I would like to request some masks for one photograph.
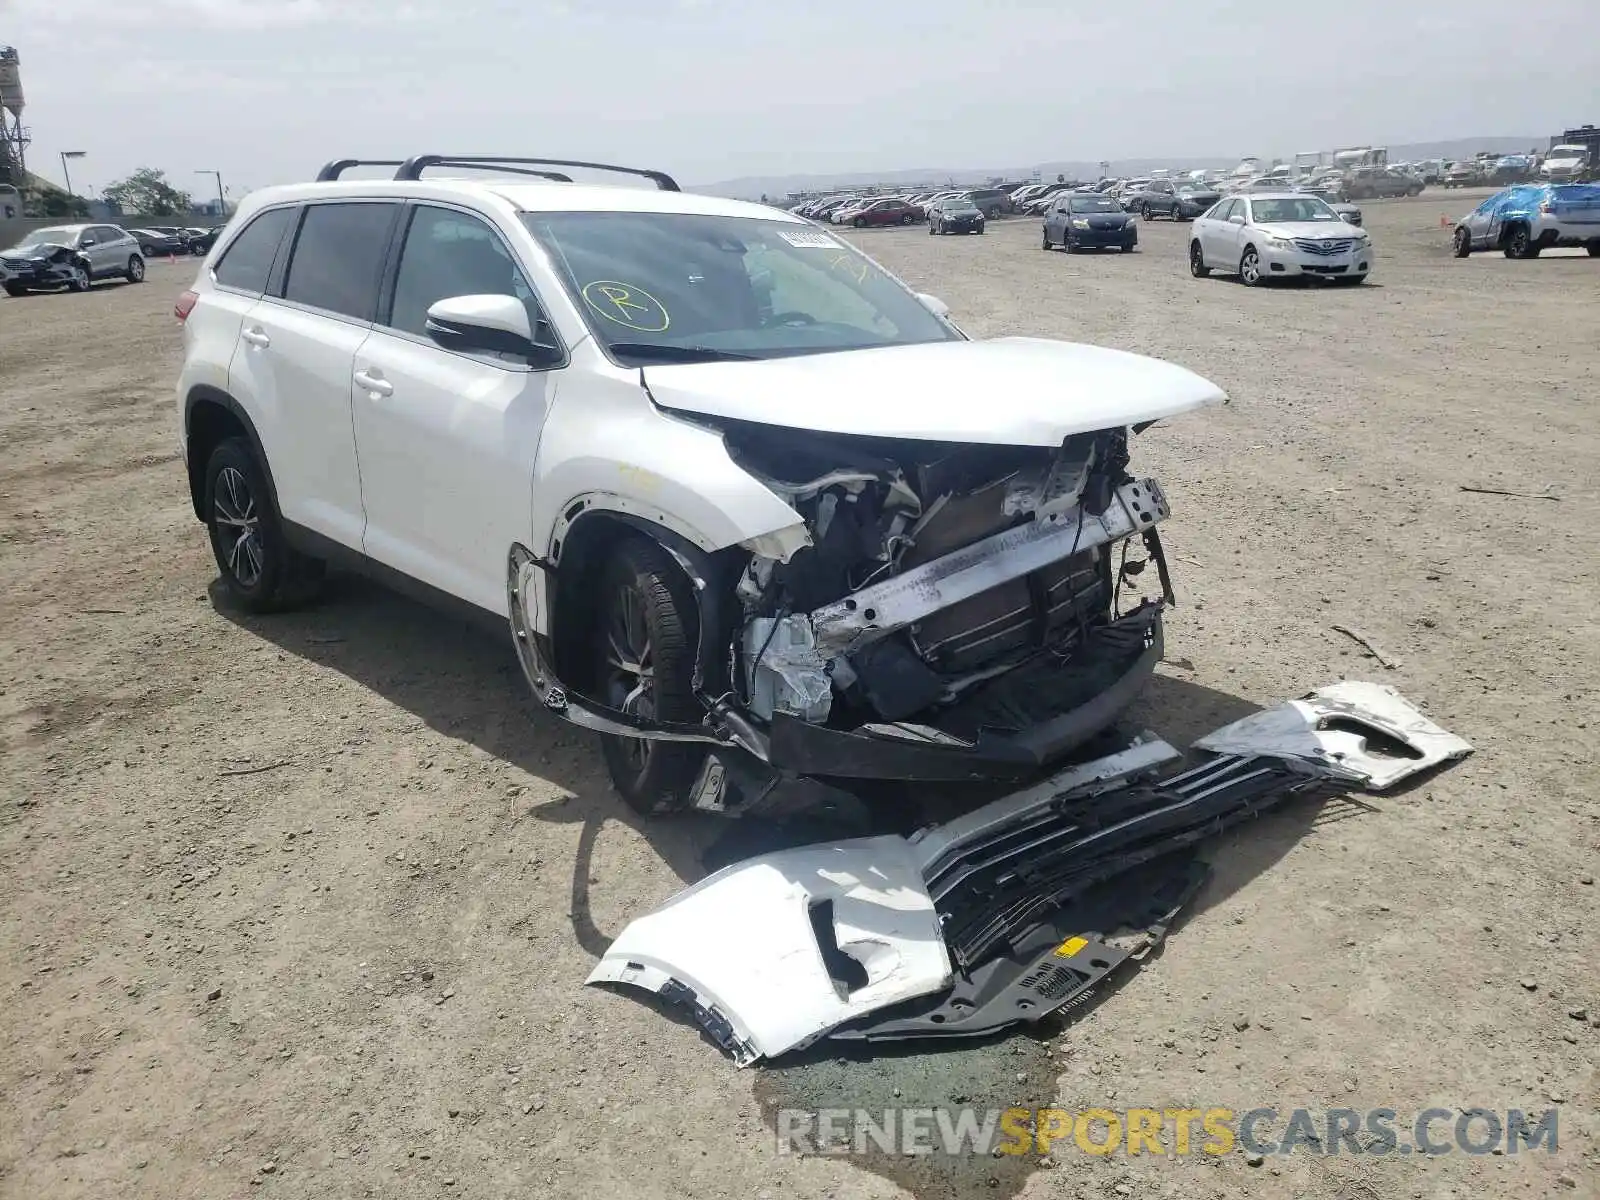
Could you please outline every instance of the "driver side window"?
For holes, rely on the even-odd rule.
[[[427,309],[440,300],[460,295],[509,295],[522,300],[528,309],[530,322],[536,326],[541,317],[533,292],[500,237],[482,219],[454,210],[421,205],[415,207],[401,254],[389,319],[385,323],[391,328],[426,338]]]

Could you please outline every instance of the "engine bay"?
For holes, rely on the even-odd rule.
[[[723,435],[733,459],[803,515],[814,543],[784,562],[752,554],[735,587],[744,620],[733,645],[741,702],[763,722],[782,716],[843,729],[920,719],[935,728],[972,725],[959,719],[961,707],[1013,672],[1071,672],[1100,633],[1117,620],[1121,585],[1143,571],[1147,558],[1129,558],[1129,542],[1139,533],[1159,568],[1168,600],[1171,592],[1153,525],[1167,513],[1158,486],[1129,475],[1128,429],[1072,435],[1058,449],[829,437],[754,425],[729,425]]]

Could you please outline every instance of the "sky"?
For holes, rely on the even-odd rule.
[[[688,185],[745,176],[925,168],[1028,168],[1048,161],[1291,154],[1297,150],[1499,135],[1550,134],[1600,117],[1600,11],[1595,0],[1325,0],[1314,5],[1283,0],[847,0],[75,0],[0,0],[0,43],[18,47],[32,133],[29,168],[60,181],[59,150],[86,151],[71,167],[79,193],[152,165],[198,196],[216,187],[201,171],[220,171],[233,196],[263,185],[308,179],[330,157],[402,157],[419,152],[496,153],[607,160],[666,169]]]

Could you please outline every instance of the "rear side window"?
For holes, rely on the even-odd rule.
[[[292,219],[295,210],[288,208],[266,210],[253,219],[230,244],[212,273],[219,285],[259,294],[265,291],[269,274],[281,239]]]
[[[283,298],[365,321],[373,320],[379,287],[379,278],[393,220],[400,206],[386,203],[334,203],[307,206],[289,265]]]

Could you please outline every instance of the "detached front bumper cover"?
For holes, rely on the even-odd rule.
[[[1295,796],[1386,790],[1404,779],[1470,753],[1471,746],[1432,723],[1392,688],[1345,682],[1233,723],[1196,743],[1209,756],[1192,768],[1165,775],[1179,752],[1148,734],[1117,754],[1057,771],[1050,779],[906,838],[889,836],[816,846],[755,858],[716,873],[625,929],[587,981],[630,984],[686,1006],[707,1033],[743,1065],[805,1045],[827,1034],[864,1041],[976,1035],[1035,1020],[1087,999],[1111,974],[1148,951],[1203,882],[1203,873],[1185,856],[1200,841]]]

